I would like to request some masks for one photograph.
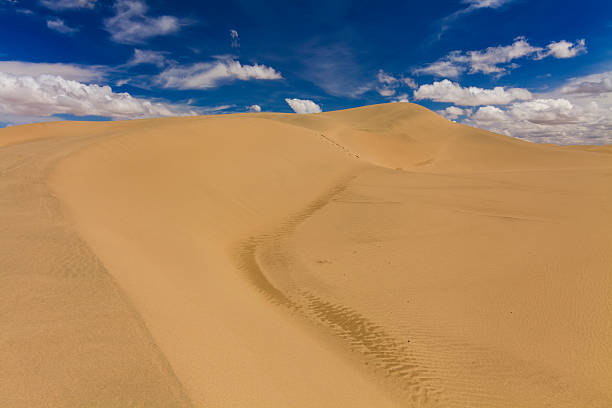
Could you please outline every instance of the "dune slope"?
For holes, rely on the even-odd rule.
[[[612,403],[611,281],[612,227],[612,159],[605,147],[585,149],[536,145],[450,122],[415,104],[387,104],[313,115],[251,114],[106,123],[60,123],[22,126],[0,131],[4,228],[2,232],[3,292],[0,355],[10,363],[0,386],[0,406],[86,405],[91,406],[295,406],[606,407]]]

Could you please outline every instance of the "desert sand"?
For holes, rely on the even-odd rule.
[[[453,123],[416,104],[396,103],[309,115],[263,113],[108,122],[56,122],[0,129],[0,407],[612,407],[612,157],[610,147],[563,147],[534,144]]]

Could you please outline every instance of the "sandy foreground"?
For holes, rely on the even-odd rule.
[[[19,126],[0,130],[0,407],[611,407],[612,397],[612,148],[540,146],[450,122],[417,105],[397,103],[310,115],[260,113],[99,123],[63,122]]]

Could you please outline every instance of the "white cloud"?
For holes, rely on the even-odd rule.
[[[522,58],[533,54],[539,51],[539,48],[531,46],[524,37],[520,37],[514,40],[513,44],[506,46],[489,47],[483,51],[469,51],[467,54],[467,61],[469,65],[469,72],[471,74],[480,72],[485,74],[498,73],[503,73],[507,68],[499,65],[506,64],[513,60]]]
[[[34,76],[45,74],[61,76],[66,79],[83,82],[91,82],[101,80],[105,75],[104,67],[98,66],[83,66],[74,64],[52,63],[36,63],[17,61],[0,61],[0,72],[7,73],[19,76],[21,75]]]
[[[560,88],[560,93],[566,95],[572,94],[593,95],[600,95],[606,93],[612,92],[612,71],[608,71],[602,73],[590,75],[569,80],[565,85]]]
[[[538,60],[551,56],[555,58],[571,58],[586,52],[585,39],[579,40],[575,43],[565,41],[553,42],[547,45],[545,49],[531,45],[524,37],[517,37],[511,45],[490,47],[482,50],[464,52],[460,51],[452,51],[443,58],[437,61],[412,70],[414,74],[425,74],[442,77],[456,78],[466,72],[473,74],[477,73],[501,75],[518,66],[511,61],[523,58]]]
[[[572,78],[556,90],[545,94],[536,94],[534,99],[522,102],[516,102],[504,107],[486,106],[482,107],[462,122],[499,133],[537,142],[564,144],[612,144],[612,89],[608,81],[612,73],[604,72],[577,78]]]
[[[163,52],[154,51],[148,50],[134,49],[134,53],[132,57],[126,64],[128,66],[134,66],[142,64],[151,64],[156,66],[160,68],[166,65],[169,61],[165,56]]]
[[[551,56],[558,59],[563,59],[572,58],[578,55],[583,54],[587,52],[587,50],[584,39],[580,39],[573,43],[563,40],[556,42],[552,42],[548,45],[546,50],[541,52],[537,57],[537,59],[542,59]]]
[[[499,108],[492,106],[485,106],[479,108],[474,115],[470,118],[477,123],[502,122],[508,120],[508,116]]]
[[[467,4],[474,9],[485,8],[498,8],[505,4],[513,0],[464,0],[463,3]]]
[[[418,84],[411,78],[407,77],[403,77],[405,78],[402,78],[402,82],[409,87],[409,88],[414,89],[418,88]]]
[[[395,95],[396,92],[394,88],[399,85],[399,80],[393,76],[385,72],[384,70],[380,69],[377,74],[377,79],[379,83],[384,85],[381,87],[377,87],[376,89],[379,94],[384,97],[389,97]]]
[[[499,133],[536,142],[541,142],[561,144],[612,144],[612,110],[611,105],[601,105],[593,101],[582,105],[578,105],[565,99],[538,99],[528,102],[516,103],[504,109],[490,106],[482,107],[471,117],[463,122]]]
[[[562,124],[575,123],[580,120],[581,113],[580,110],[575,108],[569,100],[560,98],[562,99],[538,99],[530,101],[512,104],[507,111],[513,118],[538,124]]]
[[[227,82],[233,80],[275,80],[282,79],[282,75],[273,68],[263,65],[258,64],[250,65],[243,65],[238,61],[231,59],[220,59],[213,62],[203,63],[198,63],[186,66],[179,66],[168,68],[157,76],[157,82],[166,88],[185,89],[206,89],[219,86],[223,82]]]
[[[239,40],[239,35],[236,29],[230,29],[229,31],[231,42],[231,46],[232,48],[236,48],[240,47]]]
[[[496,87],[492,89],[486,89],[475,87],[463,87],[456,83],[445,79],[431,84],[421,85],[414,93],[415,100],[429,99],[438,102],[449,102],[463,106],[473,106],[493,104],[507,104],[516,100],[527,100],[532,98],[531,94],[528,90],[521,88],[510,88]]]
[[[451,23],[457,20],[461,17],[481,9],[496,9],[514,0],[464,0],[461,2],[468,5],[468,6],[453,13],[442,19],[439,33],[438,34],[438,40],[450,27]]]
[[[417,88],[418,86],[414,80],[408,77],[396,77],[380,69],[377,74],[377,80],[382,86],[376,88],[377,92],[384,97],[390,97],[396,95],[396,89],[402,86],[407,86],[413,89]],[[402,102],[407,100],[407,94],[402,94],[392,100],[395,102],[399,101],[401,99]]]
[[[53,18],[47,20],[47,27],[52,30],[59,32],[63,34],[72,34],[77,32],[80,31],[76,28],[71,27],[67,26],[63,20],[59,18]]]
[[[58,11],[70,9],[93,9],[96,3],[96,0],[41,0],[40,3],[44,6],[50,9]]]
[[[318,113],[322,111],[319,105],[318,105],[311,100],[295,99],[286,98],[285,101],[291,108],[294,112],[299,114]]]
[[[249,112],[261,112],[262,109],[260,105],[255,104],[253,105],[247,107],[247,108]]]
[[[44,117],[59,114],[72,114],[78,116],[92,115],[123,119],[161,116],[192,115],[198,113],[190,107],[157,102],[134,97],[127,93],[115,93],[109,86],[89,85],[72,80],[68,80],[56,75],[40,75],[36,77],[24,75],[16,75],[0,72],[0,115],[11,115],[37,117]]]
[[[387,85],[395,84],[399,80],[381,69],[378,71],[377,78],[378,82]]]
[[[430,75],[434,76],[456,78],[465,71],[465,67],[463,65],[463,61],[461,64],[450,58],[454,55],[460,55],[458,51],[455,51],[447,56],[446,59],[440,60],[412,70],[413,74],[418,75]]]
[[[129,44],[143,43],[148,39],[157,36],[172,34],[177,32],[183,24],[177,17],[164,15],[157,17],[153,17],[147,16],[148,8],[145,2],[141,0],[116,0],[114,6],[115,14],[113,17],[107,18],[104,22],[105,29],[111,34],[111,38],[114,42]]]
[[[393,89],[389,88],[382,87],[384,88],[377,88],[378,93],[382,96],[387,97],[392,96],[397,92]]]
[[[455,120],[461,116],[466,115],[471,115],[472,111],[471,109],[464,109],[454,106],[450,106],[443,110],[436,112],[450,120]]]

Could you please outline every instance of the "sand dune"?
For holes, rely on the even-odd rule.
[[[1,291],[0,338],[0,406],[374,407],[607,407],[612,405],[612,326],[612,158],[609,147],[561,147],[537,145],[452,123],[415,104],[380,105],[311,115],[261,113],[103,123],[62,122],[22,126],[0,130],[0,255]]]

